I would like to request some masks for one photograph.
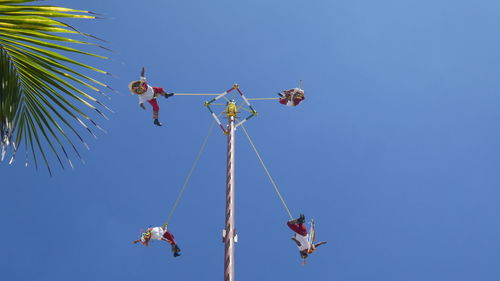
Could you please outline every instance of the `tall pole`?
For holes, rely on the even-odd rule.
[[[210,112],[214,119],[219,125],[223,131],[227,136],[227,158],[226,181],[226,203],[225,226],[223,233],[223,241],[225,245],[224,264],[224,281],[235,281],[234,263],[235,264],[234,248],[237,241],[237,235],[235,229],[235,217],[234,213],[235,209],[235,198],[234,194],[235,182],[235,128],[242,124],[257,114],[239,88],[238,84],[234,84],[232,88],[209,101],[205,102],[205,105]],[[223,97],[227,94],[236,89],[250,109],[252,114],[236,124],[236,119],[238,115],[238,106],[234,100],[228,100],[225,111],[228,121],[228,125],[224,127],[217,116],[211,108],[210,105],[217,100]]]
[[[235,128],[235,116],[228,115],[229,122],[227,130],[227,162],[226,185],[226,214],[224,235],[223,239],[225,244],[224,267],[224,281],[234,281],[234,250],[236,234],[235,231],[235,218],[234,213],[235,199],[234,194],[235,180],[234,173],[235,169],[234,152],[235,136],[234,138]]]

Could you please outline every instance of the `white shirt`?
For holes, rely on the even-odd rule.
[[[300,235],[296,233],[295,234],[294,238],[302,245],[298,246],[300,251],[307,250],[310,248],[310,245],[308,237],[309,237],[309,234],[308,234],[305,236]]]
[[[147,90],[143,94],[139,94],[138,96],[139,100],[139,104],[141,104],[154,98],[154,91],[152,87],[148,85],[147,86]],[[144,77],[140,77],[140,81],[146,82],[146,78]]]
[[[155,227],[151,228],[151,239],[160,240],[162,240],[163,236],[166,232],[166,229],[164,229],[160,227]]]

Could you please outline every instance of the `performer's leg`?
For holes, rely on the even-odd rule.
[[[164,233],[163,237],[168,240],[169,243],[172,244],[176,244],[174,238],[174,237],[168,230]]]
[[[296,233],[303,236],[307,235],[307,230],[304,224],[302,223],[293,223],[290,221],[288,221],[287,224],[290,229]]]
[[[152,105],[153,111],[153,119],[158,119],[159,112],[159,108],[160,109],[158,104],[156,100],[157,99],[152,99],[147,101]]]
[[[158,126],[162,126],[158,119],[159,115],[159,109],[160,109],[158,104],[155,98],[152,99],[148,101],[152,106],[153,108],[153,114],[154,124]]]
[[[173,253],[173,256],[176,257],[180,256],[181,249],[178,246],[174,239],[174,236],[168,231],[167,230],[163,236],[171,245],[171,249]]]

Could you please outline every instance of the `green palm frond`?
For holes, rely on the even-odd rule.
[[[96,15],[88,11],[51,6],[29,5],[21,4],[37,0],[0,0],[0,128],[1,160],[10,159],[9,163],[13,162],[20,146],[24,147],[28,160],[28,154],[38,168],[40,160],[51,171],[51,156],[56,158],[60,166],[64,169],[66,160],[72,168],[73,166],[68,148],[81,158],[74,141],[78,139],[85,148],[89,147],[79,132],[82,127],[95,137],[94,128],[103,130],[90,116],[89,109],[106,118],[100,107],[109,109],[94,96],[103,92],[99,88],[106,88],[112,90],[109,86],[83,73],[84,70],[105,74],[109,73],[72,58],[71,54],[107,59],[106,57],[85,51],[75,46],[91,46],[107,49],[87,40],[96,37],[80,32],[69,25],[54,18],[95,19]],[[84,39],[74,39],[76,34]]]

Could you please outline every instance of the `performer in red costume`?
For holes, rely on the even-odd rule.
[[[304,92],[302,89],[298,88],[294,88],[294,89],[285,90],[279,93],[279,103],[288,106],[296,106],[305,99]]]
[[[146,79],[144,75],[145,71],[144,66],[141,71],[141,75],[140,80],[132,81],[129,85],[129,89],[133,94],[137,94],[139,98],[139,104],[141,108],[145,110],[147,108],[143,105],[145,101],[149,102],[152,106],[153,110],[153,114],[154,124],[157,126],[162,126],[158,119],[159,111],[159,106],[156,100],[157,97],[162,96],[166,98],[170,97],[174,95],[174,93],[167,93],[163,88],[159,87],[151,87],[146,83]]]
[[[141,234],[141,237],[137,240],[133,241],[134,244],[139,243],[139,242],[145,246],[148,246],[151,239],[158,240],[166,241],[167,242],[171,245],[171,249],[173,253],[173,256],[176,257],[180,256],[180,251],[181,251],[174,239],[174,236],[168,231],[166,226],[162,226],[160,227],[151,227]]]
[[[287,222],[287,224],[291,230],[295,232],[295,235],[291,238],[298,246],[301,257],[305,260],[308,256],[310,254],[314,252],[318,246],[328,243],[324,241],[318,243],[314,243],[313,239],[310,239],[307,229],[305,225],[305,217],[302,213],[298,219],[291,220]]]

